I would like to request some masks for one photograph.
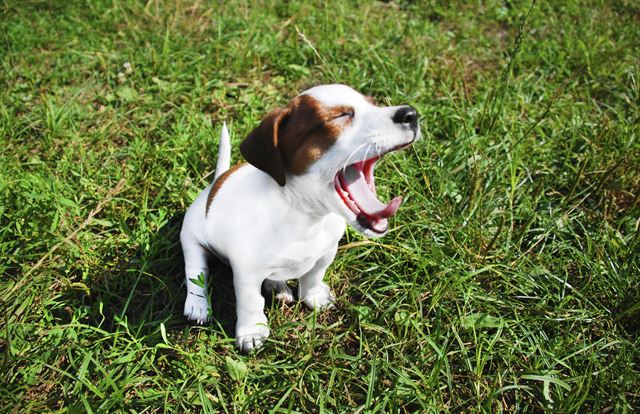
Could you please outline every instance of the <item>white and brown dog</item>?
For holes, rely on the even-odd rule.
[[[184,254],[187,292],[184,313],[190,319],[204,324],[209,318],[209,306],[206,293],[207,259],[211,252],[232,266],[237,308],[236,345],[245,352],[260,346],[269,334],[261,289],[263,282],[278,291],[280,297],[288,301],[294,299],[285,281],[299,279],[299,297],[310,309],[328,306],[334,299],[323,279],[326,270],[333,260],[347,223],[367,237],[380,237],[388,231],[388,220],[402,204],[399,196],[385,204],[377,198],[373,172],[375,163],[385,154],[408,146],[419,136],[417,113],[411,106],[377,107],[370,99],[343,85],[324,85],[309,89],[293,99],[286,107],[272,111],[242,143],[240,149],[248,163],[230,167],[230,141],[225,125],[222,132],[214,181],[197,198],[187,210],[180,236]]]

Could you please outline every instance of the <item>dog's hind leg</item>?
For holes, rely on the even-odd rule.
[[[207,263],[208,253],[204,247],[196,240],[187,233],[183,231],[180,238],[185,262],[185,282],[187,290],[187,296],[185,301],[184,314],[187,318],[201,324],[206,323],[209,319],[209,302],[207,296],[207,279],[209,275],[209,269]]]
[[[293,302],[293,295],[292,291],[287,284],[286,281],[278,281],[267,279],[263,283],[263,288],[266,292],[274,294],[275,299],[281,302],[285,303],[289,303]]]

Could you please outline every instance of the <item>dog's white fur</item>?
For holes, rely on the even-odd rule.
[[[339,138],[301,173],[286,172],[286,185],[280,185],[271,176],[250,164],[243,165],[228,176],[211,201],[207,201],[214,182],[203,190],[186,212],[180,237],[184,253],[187,294],[184,313],[190,319],[202,323],[209,321],[209,307],[205,286],[195,281],[209,275],[207,259],[211,252],[232,266],[237,308],[236,345],[244,352],[261,345],[269,334],[261,289],[263,281],[276,290],[284,301],[294,299],[285,281],[299,279],[299,297],[309,308],[320,308],[331,304],[334,299],[329,288],[323,281],[324,273],[333,260],[347,223],[366,236],[378,237],[387,232],[375,232],[359,223],[356,216],[343,202],[334,187],[334,178],[339,170],[354,162],[367,159],[413,142],[420,131],[392,121],[399,107],[377,107],[355,90],[342,85],[322,85],[303,92],[316,100],[322,107],[349,106],[354,112],[330,121],[340,130]],[[225,125],[221,137],[216,179],[229,167],[230,149],[228,133]]]

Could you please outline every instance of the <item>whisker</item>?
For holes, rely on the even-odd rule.
[[[368,145],[366,150],[365,153],[364,159],[367,160],[368,158],[368,154],[372,147],[373,145],[374,147],[375,143],[372,143]]]
[[[355,148],[346,160],[341,170],[344,173],[348,165],[349,166],[350,165],[349,161],[355,156],[356,152],[357,152],[365,145],[367,145],[367,143],[364,143]]]

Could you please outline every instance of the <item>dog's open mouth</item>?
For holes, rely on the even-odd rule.
[[[386,204],[381,201],[377,198],[377,192],[373,173],[374,167],[380,156],[372,158],[352,164],[338,172],[334,179],[334,185],[337,192],[345,204],[356,216],[358,223],[365,228],[379,234],[384,234],[388,229],[388,223],[387,219],[395,214],[402,202],[402,197],[396,197]]]

